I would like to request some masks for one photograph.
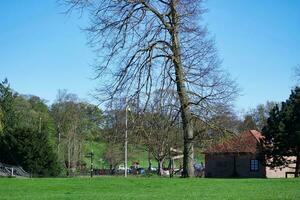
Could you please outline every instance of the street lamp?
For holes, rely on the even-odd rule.
[[[127,168],[128,168],[127,164],[128,150],[128,146],[127,148],[128,144],[128,110],[127,99],[126,101],[125,116],[125,177],[127,177]]]

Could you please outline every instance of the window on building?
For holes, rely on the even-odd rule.
[[[255,159],[251,159],[253,160],[250,160],[250,171],[258,171],[259,169],[259,161]]]

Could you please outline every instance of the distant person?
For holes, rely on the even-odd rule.
[[[201,177],[202,175],[203,165],[202,161],[200,164],[196,163],[194,163],[194,168],[195,172],[194,172],[196,177]]]

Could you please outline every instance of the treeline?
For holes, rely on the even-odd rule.
[[[100,155],[95,156],[96,161],[101,160],[105,166],[112,169],[124,163],[124,133],[126,129],[125,122],[127,117],[128,126],[129,158],[131,158],[132,151],[138,149],[147,153],[148,167],[156,166],[159,170],[169,165],[169,159],[172,153],[170,149],[182,151],[183,147],[182,136],[183,138],[182,125],[175,103],[171,106],[170,101],[164,102],[155,98],[148,101],[149,109],[141,111],[134,102],[127,103],[122,98],[114,100],[103,113],[97,106],[80,100],[75,94],[71,94],[64,90],[59,91],[55,102],[49,106],[43,100],[36,96],[19,94],[11,89],[7,80],[0,83],[0,162],[22,166],[27,171],[35,176],[42,176],[75,175],[83,171],[87,171],[89,167],[86,156],[91,149],[87,149],[85,144],[96,143],[104,144]],[[267,123],[269,112],[276,104],[272,102],[267,103],[249,111],[241,118],[237,116],[231,107],[220,106],[215,109],[214,115],[208,116],[205,122],[194,116],[193,120],[195,135],[194,139],[196,162],[204,148],[235,134],[251,129],[261,130]]]
[[[73,94],[69,94],[65,91],[60,91],[54,104],[49,107],[46,105],[45,101],[36,96],[24,95],[19,94],[11,89],[7,79],[0,84],[0,162],[8,164],[19,165],[34,176],[47,176],[70,175],[70,173],[76,173],[77,170],[85,166],[83,146],[85,141],[90,140],[96,140],[100,133],[100,121],[102,118],[102,111],[96,106],[79,100],[77,96]]]
[[[60,172],[60,167],[55,150],[55,142],[54,138],[55,132],[55,124],[47,106],[40,98],[33,96],[23,96],[16,93],[10,88],[7,80],[6,80],[0,84],[0,98],[1,122],[0,151],[0,161],[9,164],[20,165],[27,171],[32,174],[47,176],[57,176]]]
[[[170,156],[176,156],[176,153],[169,151],[172,149],[182,153],[184,146],[182,139],[183,135],[182,128],[182,123],[178,111],[176,103],[160,99],[154,98],[147,101],[149,109],[140,110],[136,102],[126,102],[124,98],[114,99],[113,102],[104,114],[104,118],[101,137],[105,142],[108,148],[103,157],[105,161],[109,164],[110,168],[115,168],[124,162],[124,138],[126,114],[126,108],[127,106],[128,136],[128,142],[137,148],[141,148],[148,153],[148,166],[142,166],[149,168],[153,167],[157,168],[159,173],[161,168],[168,168],[170,163]],[[234,110],[230,107],[220,105],[216,110],[215,114],[207,117],[205,121],[193,116],[193,123],[195,135],[193,139],[194,143],[195,155],[194,163],[202,162],[201,152],[208,147],[244,131],[253,129],[260,130],[266,125],[270,110],[276,104],[272,102],[266,102],[268,103],[259,105],[255,108],[250,110],[242,117],[237,116]],[[177,167],[182,166],[182,160],[178,160]]]

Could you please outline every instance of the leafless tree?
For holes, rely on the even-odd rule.
[[[124,157],[122,149],[122,146],[115,143],[110,142],[106,144],[108,145],[106,149],[104,150],[103,155],[104,160],[109,164],[110,172],[112,175],[113,173],[113,169],[116,169],[117,165],[118,165],[124,161]]]
[[[195,118],[193,123],[195,128],[194,138],[195,142],[195,151],[199,150],[202,152],[211,146],[212,146],[227,138],[232,136],[238,134],[238,128],[241,122],[238,118],[234,113],[234,110],[230,107],[226,106],[226,107],[220,105],[215,111],[208,121],[204,121],[197,119],[199,118]]]
[[[170,156],[170,149],[176,149],[182,145],[179,140],[182,136],[180,129],[178,125],[177,114],[179,112],[174,112],[173,106],[174,102],[167,101],[163,101],[160,97],[161,91],[157,91],[154,97],[158,97],[153,99],[149,104],[149,108],[139,116],[135,122],[135,129],[134,127],[135,134],[139,140],[139,144],[144,145],[147,149],[147,150],[158,163],[158,174],[162,175],[163,164],[166,159]]]
[[[183,177],[189,177],[194,175],[193,168],[193,131],[192,118],[193,114],[203,117],[207,116],[214,104],[227,103],[234,97],[237,91],[235,84],[221,68],[213,40],[209,37],[205,26],[201,26],[199,22],[205,10],[202,6],[202,0],[80,0],[62,0],[68,7],[67,12],[74,10],[87,11],[91,22],[90,26],[86,29],[89,36],[89,44],[99,52],[99,58],[96,70],[97,74],[96,78],[101,78],[102,84],[98,90],[98,96],[102,100],[112,99],[121,93],[125,93],[128,98],[133,99],[147,107],[153,91],[157,90],[166,91],[176,91],[179,102],[179,109],[182,120],[184,150],[183,169]]]

